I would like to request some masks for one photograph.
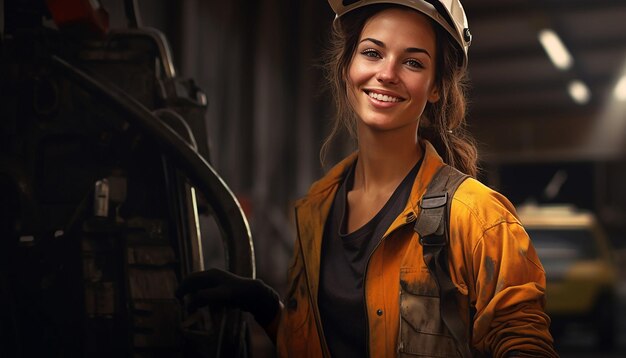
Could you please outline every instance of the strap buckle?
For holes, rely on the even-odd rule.
[[[441,207],[445,206],[448,200],[448,193],[444,191],[444,193],[425,196],[421,199],[420,207],[423,209],[432,209]]]
[[[426,237],[420,237],[420,243],[422,246],[429,247],[442,247],[446,245],[446,239],[444,235],[439,235],[433,234],[435,235],[424,236]]]
[[[414,229],[420,236],[420,243],[424,246],[438,246],[442,247],[446,245],[447,239],[445,236],[445,224],[446,222],[444,218],[448,200],[448,193],[446,192],[424,196],[420,203],[421,211],[418,219],[415,224]]]

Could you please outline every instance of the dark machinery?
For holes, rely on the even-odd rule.
[[[248,224],[235,197],[210,164],[205,122],[206,96],[192,81],[176,77],[167,41],[159,31],[141,27],[135,1],[124,1],[129,28],[109,31],[106,13],[97,0],[4,0],[4,29],[0,45],[0,244],[0,357],[246,357],[249,353],[248,329],[240,311],[225,309],[203,309],[189,316],[174,295],[178,282],[190,272],[204,269],[203,240],[222,240],[225,269],[250,278],[255,276],[253,247]],[[204,213],[216,222],[215,237],[206,237],[198,218]]]

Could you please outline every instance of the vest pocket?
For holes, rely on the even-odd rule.
[[[398,346],[399,357],[458,357],[454,340],[445,326],[440,315],[440,300],[437,285],[426,271],[403,269],[400,274],[400,328]]]

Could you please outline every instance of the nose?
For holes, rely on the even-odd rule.
[[[388,83],[392,84],[398,82],[398,77],[396,65],[394,61],[388,61],[381,62],[379,70],[376,75],[376,78],[379,83]]]

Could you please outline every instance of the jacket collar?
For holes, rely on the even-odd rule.
[[[301,250],[313,302],[317,302],[321,246],[325,222],[344,174],[351,164],[356,160],[358,153],[354,152],[335,166],[322,178],[312,185],[307,196],[296,202],[296,222],[298,237],[296,248]],[[443,161],[429,141],[423,140],[419,143],[424,149],[424,158],[413,185],[409,199],[406,206],[401,215],[396,218],[385,234],[386,236],[399,227],[415,220],[419,210],[419,203],[428,185],[439,168],[443,165]]]
[[[354,152],[330,169],[326,175],[312,184],[307,195],[296,202],[296,208],[304,206],[308,204],[314,204],[319,200],[323,200],[323,197],[332,193],[333,198],[335,193],[343,178],[345,173],[357,158],[359,152]],[[424,158],[411,191],[409,202],[407,208],[417,206],[428,185],[436,172],[443,165],[443,161],[431,143],[426,140],[421,140],[420,144],[424,149]],[[325,213],[321,216],[325,218],[327,213]]]
[[[420,144],[424,147],[424,158],[413,184],[410,195],[404,210],[394,221],[383,236],[386,236],[399,227],[407,223],[412,222],[417,218],[420,209],[419,205],[422,197],[426,192],[428,186],[436,173],[444,164],[443,160],[436,151],[432,144],[426,140],[421,140]]]
[[[330,169],[325,176],[312,184],[306,196],[296,202],[296,207],[297,207],[311,200],[315,200],[316,196],[321,194],[328,193],[326,192],[340,185],[345,173],[348,169],[356,160],[358,155],[358,151],[355,151]]]

